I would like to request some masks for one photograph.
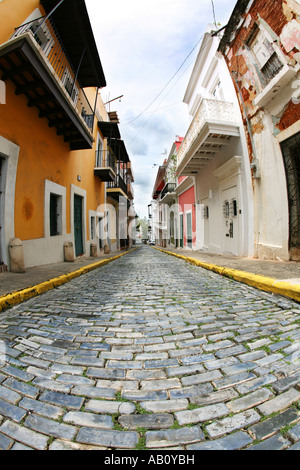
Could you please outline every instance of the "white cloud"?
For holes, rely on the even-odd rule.
[[[157,170],[153,165],[162,163],[164,148],[169,152],[176,135],[184,135],[188,125],[188,115],[182,100],[199,46],[194,51],[182,67],[182,64],[202,37],[208,24],[213,22],[212,0],[126,0],[111,0],[107,2],[96,0],[86,0],[88,10],[108,86],[101,93],[103,100],[107,101],[124,94],[121,104],[117,100],[111,104],[111,110],[117,110],[120,120],[120,131],[133,164],[136,177],[135,192],[135,202],[138,213],[142,216],[147,215],[147,206],[151,199],[152,190]],[[224,25],[233,10],[236,0],[214,0],[216,20]],[[142,116],[135,120],[144,110]]]

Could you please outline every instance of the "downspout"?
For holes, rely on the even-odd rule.
[[[250,167],[253,172],[255,176],[255,179],[260,178],[260,169],[259,165],[255,146],[252,132],[250,123],[247,115],[245,103],[242,94],[241,90],[236,77],[237,73],[232,71],[231,75],[235,83],[239,93],[241,104],[242,102],[245,117],[247,125],[247,128],[251,142],[252,150],[252,162],[250,163]],[[259,243],[259,223],[258,225],[254,216],[254,254],[257,259],[258,256],[257,247]],[[256,234],[256,241],[255,238],[255,232]]]
[[[231,75],[237,87],[239,93],[240,99],[242,103],[244,111],[244,113],[247,125],[247,129],[250,137],[252,149],[253,156],[256,161],[256,150],[255,148],[253,136],[249,120],[247,114],[245,103],[243,98],[241,90],[236,77],[236,72],[232,72]]]

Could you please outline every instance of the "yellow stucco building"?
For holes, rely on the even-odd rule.
[[[10,254],[9,247],[12,239],[19,239],[22,243],[25,267],[65,261],[66,244],[72,244],[74,256],[89,255],[92,247],[98,254],[104,248],[105,238],[100,234],[104,229],[107,184],[107,157],[109,146],[108,136],[101,131],[101,123],[106,122],[109,130],[117,124],[111,122],[101,98],[100,90],[107,85],[84,0],[3,0],[0,5],[1,24],[0,37],[0,78],[1,82],[0,125],[0,265],[10,267]],[[111,176],[115,185],[117,175],[113,170]]]

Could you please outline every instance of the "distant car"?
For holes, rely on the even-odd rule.
[[[149,243],[147,244],[154,246],[155,244],[155,242],[153,241],[149,241]]]

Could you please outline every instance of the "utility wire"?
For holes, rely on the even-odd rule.
[[[153,111],[146,114],[151,114],[149,118],[145,121],[143,125],[139,128],[137,133],[129,143],[129,145],[134,141],[139,134],[140,132],[150,120],[151,119],[153,114],[159,110],[168,107],[167,105],[166,107],[162,108],[157,108]],[[167,94],[159,104],[158,106],[160,106],[162,103],[170,93],[175,86],[188,69],[194,62],[194,58],[193,60],[184,71],[180,76],[173,86],[169,91]],[[170,106],[174,106],[181,103],[182,102],[178,102],[178,103]]]
[[[217,29],[217,27],[216,17],[215,10],[214,2],[215,1],[211,0],[213,15],[214,19],[214,23]]]
[[[203,38],[204,35],[203,35],[187,56],[183,62],[177,70],[158,94],[148,106],[137,116],[134,119],[127,123],[128,124],[130,124],[135,121],[145,113],[154,103],[161,95],[175,77],[177,75],[188,59],[197,47]]]

